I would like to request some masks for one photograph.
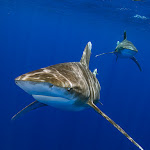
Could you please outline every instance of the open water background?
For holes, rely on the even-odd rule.
[[[82,55],[84,48],[88,41],[91,41],[93,46],[90,64],[91,71],[98,67],[98,73],[97,77],[100,82],[102,88],[101,93],[101,101],[104,106],[98,105],[103,111],[117,123],[146,150],[150,149],[149,134],[150,136],[150,50],[149,46],[150,42],[150,0],[145,0],[141,1],[121,0],[50,0],[0,0],[0,93],[1,97],[0,104],[0,150],[111,150],[134,150],[138,149],[121,134],[108,122],[94,111],[90,109],[78,112],[70,112],[64,111],[50,107],[44,107],[29,113],[15,121],[11,121],[11,117],[17,112],[33,101],[33,98],[15,85],[14,79],[20,75],[47,66],[65,62],[79,61]],[[112,51],[115,49],[117,40],[122,41],[124,29],[127,31],[127,37],[137,48],[139,52],[135,55],[143,70],[141,73],[133,60],[123,59],[118,59],[117,64],[115,55],[106,55],[96,58],[94,56],[100,53]]]

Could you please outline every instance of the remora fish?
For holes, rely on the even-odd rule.
[[[96,106],[100,98],[100,90],[101,88],[99,82],[96,77],[97,69],[95,69],[93,73],[89,70],[89,64],[92,46],[91,42],[88,42],[85,48],[80,62],[76,62],[64,63],[58,64],[44,68],[24,74],[20,76],[15,79],[16,84],[26,92],[33,96],[36,100],[27,106],[11,118],[14,120],[24,114],[34,109],[45,106],[49,105],[57,108],[75,111],[79,111],[89,107],[93,108],[96,112],[100,114],[107,120],[124,135],[133,143],[140,149],[143,150],[143,148],[137,143],[118,125],[104,113]]]
[[[97,57],[101,55],[108,54],[115,54],[117,56],[116,60],[117,62],[118,57],[121,58],[129,58],[133,60],[137,65],[139,68],[141,72],[142,70],[138,62],[134,56],[138,51],[134,45],[129,41],[127,39],[126,32],[124,32],[124,40],[121,42],[118,41],[117,44],[117,48],[116,46],[115,51],[106,53],[104,53],[94,56]]]

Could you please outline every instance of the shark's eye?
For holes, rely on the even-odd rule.
[[[67,91],[69,91],[69,92],[73,89],[69,87],[68,89],[67,87]]]
[[[54,86],[52,85],[51,83],[49,86],[50,88]]]

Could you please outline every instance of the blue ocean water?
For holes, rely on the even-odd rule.
[[[139,149],[133,144],[107,121],[101,116],[91,109],[78,112],[70,112],[64,111],[50,107],[40,108],[25,115],[15,121],[11,121],[11,117],[25,106],[34,101],[32,97],[26,93],[15,84],[14,79],[20,75],[40,68],[59,63],[76,61],[80,60],[84,48],[88,41],[92,41],[92,53],[90,63],[90,70],[98,69],[98,73],[97,77],[101,85],[101,101],[103,105],[98,105],[100,109],[104,112],[124,129],[137,142],[146,150],[150,150],[149,134],[150,136],[150,101],[149,103],[150,69],[149,47],[150,39],[150,0],[145,0],[141,1],[123,0],[79,0],[75,1],[69,0],[2,0],[0,2],[0,65],[1,71],[0,75],[1,81],[0,92],[1,90],[0,116],[1,120],[0,125],[0,150],[94,150],[134,150]],[[113,51],[115,49],[117,41],[122,41],[124,29],[126,30],[128,40],[132,41],[139,51],[135,56],[144,71],[140,72],[134,61],[127,59],[119,59],[116,63],[116,57],[113,55],[105,55],[95,58],[96,54]]]

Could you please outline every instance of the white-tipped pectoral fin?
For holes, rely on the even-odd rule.
[[[46,104],[41,103],[37,101],[35,101],[31,103],[20,111],[11,118],[11,120],[15,120],[28,112],[32,110],[36,109],[40,107],[47,106]]]
[[[88,105],[92,107],[96,112],[100,114],[107,120],[116,128],[124,135],[134,144],[141,150],[144,150],[141,146],[130,137],[123,129],[110,118],[104,113],[93,103],[89,101]]]
[[[135,62],[140,70],[141,72],[142,70],[140,65],[134,56],[131,58],[134,62]]]
[[[114,54],[114,50],[113,52],[108,52],[99,54],[94,57],[96,57],[107,54]]]

